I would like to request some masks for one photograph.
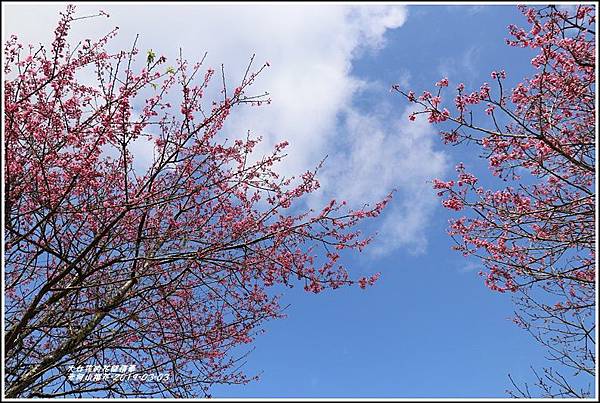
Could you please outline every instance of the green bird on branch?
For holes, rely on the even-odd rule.
[[[154,62],[156,55],[151,48],[147,52],[147,63],[149,67],[153,62]]]

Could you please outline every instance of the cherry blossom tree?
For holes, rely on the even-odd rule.
[[[511,24],[509,46],[528,49],[535,54],[530,63],[536,71],[509,91],[506,87],[507,74],[504,70],[491,72],[494,88],[486,82],[477,90],[467,91],[464,84],[458,82],[454,96],[446,94],[450,82],[446,77],[436,83],[437,91],[418,94],[394,86],[415,108],[410,120],[423,113],[431,123],[442,125],[441,137],[444,143],[478,148],[489,163],[490,177],[485,177],[485,185],[462,162],[456,166],[457,178],[447,181],[437,179],[432,182],[445,207],[465,215],[450,221],[449,233],[456,242],[455,249],[467,256],[473,255],[480,259],[485,269],[481,272],[488,287],[494,291],[514,293],[517,308],[514,320],[544,345],[554,366],[536,372],[537,392],[524,385],[511,392],[516,396],[531,396],[537,394],[549,397],[581,397],[591,393],[580,383],[581,376],[595,377],[595,183],[595,133],[596,129],[595,90],[595,9],[591,6],[578,6],[571,10],[550,6],[520,7],[530,26],[527,30]]]
[[[251,95],[251,85],[269,63],[255,69],[251,61],[238,87],[227,88],[223,70],[204,69],[202,61],[190,66],[181,56],[172,67],[151,49],[140,62],[135,43],[132,50],[108,53],[106,45],[116,34],[116,29],[101,39],[70,44],[68,34],[72,24],[88,17],[77,17],[71,5],[62,15],[50,47],[23,47],[13,35],[5,45],[4,85],[5,181],[5,397],[180,397],[209,396],[211,384],[245,383],[254,378],[242,372],[246,344],[251,343],[265,321],[283,317],[276,291],[299,284],[312,293],[354,284],[364,289],[379,277],[352,279],[338,260],[345,250],[362,250],[370,241],[355,227],[362,219],[379,215],[389,199],[354,210],[334,200],[317,210],[305,208],[301,198],[319,188],[315,169],[293,179],[279,176],[275,167],[282,160],[287,143],[277,144],[271,154],[260,157],[251,152],[260,139],[249,136],[226,135],[223,126],[228,115],[240,107],[253,107],[269,101],[268,94]],[[152,157],[148,169],[140,169],[132,146],[143,143]],[[222,93],[212,100],[206,95],[215,76]]]

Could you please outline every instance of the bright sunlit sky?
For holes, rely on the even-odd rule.
[[[235,134],[250,132],[264,137],[262,152],[284,138],[291,143],[288,162],[280,169],[286,173],[302,173],[328,155],[321,177],[322,191],[305,202],[316,206],[331,198],[346,199],[355,205],[378,200],[393,188],[399,189],[388,211],[365,229],[379,232],[370,248],[362,254],[345,257],[350,273],[356,277],[381,271],[379,283],[369,289],[348,288],[312,295],[297,287],[284,293],[283,305],[290,304],[286,319],[266,324],[264,334],[258,336],[245,367],[248,374],[262,373],[259,381],[243,386],[216,386],[212,392],[217,397],[503,397],[510,384],[507,374],[524,381],[532,381],[531,365],[542,367],[544,351],[509,319],[513,312],[510,295],[493,293],[484,286],[477,260],[468,260],[450,249],[453,241],[445,234],[450,213],[442,208],[428,181],[451,176],[455,164],[463,160],[476,174],[486,171],[486,161],[478,161],[476,148],[444,146],[434,128],[424,121],[409,122],[405,101],[389,90],[393,83],[420,92],[447,75],[452,89],[460,81],[473,88],[490,79],[490,70],[506,69],[511,86],[531,72],[528,52],[506,46],[507,24],[527,24],[515,5],[381,5],[303,4],[215,5],[184,3],[84,4],[77,9],[82,16],[104,9],[110,16],[75,23],[74,38],[98,37],[118,25],[121,31],[109,48],[129,48],[139,33],[138,47],[143,51],[150,48],[172,60],[181,46],[187,59],[196,60],[208,51],[206,67],[220,68],[222,62],[232,83],[239,80],[253,52],[259,65],[268,60],[271,65],[253,86],[257,93],[269,91],[273,104],[264,107],[235,110],[225,130]],[[16,33],[23,43],[48,42],[63,4],[7,4],[3,4],[3,35]],[[141,167],[146,157],[142,143],[136,156]]]

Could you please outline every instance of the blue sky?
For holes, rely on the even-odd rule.
[[[405,101],[388,90],[395,82],[417,91],[431,88],[442,76],[449,76],[451,89],[458,81],[477,87],[489,78],[490,70],[506,68],[510,85],[530,72],[528,53],[505,45],[508,23],[527,23],[515,6],[380,6],[296,5],[262,6],[82,5],[82,14],[102,7],[112,15],[109,20],[74,28],[75,36],[94,36],[118,25],[122,30],[114,47],[125,46],[140,32],[140,49],[151,48],[172,58],[181,46],[191,60],[207,51],[214,67],[224,62],[233,80],[242,73],[250,56],[256,51],[258,62],[269,60],[273,66],[256,82],[257,91],[270,91],[274,105],[262,111],[243,111],[233,116],[225,130],[242,133],[249,129],[265,138],[264,151],[281,138],[291,141],[290,161],[280,169],[287,173],[309,169],[325,155],[329,155],[322,177],[323,190],[306,203],[316,205],[331,197],[346,198],[356,203],[377,200],[395,186],[399,191],[392,205],[379,220],[366,229],[380,231],[369,252],[344,258],[354,277],[380,271],[381,281],[367,290],[345,288],[312,296],[299,287],[286,291],[282,301],[290,304],[286,319],[266,324],[266,333],[258,337],[245,367],[249,374],[261,373],[261,380],[244,386],[217,386],[213,390],[214,397],[503,397],[509,384],[508,373],[521,380],[531,381],[530,365],[544,366],[543,349],[508,319],[513,314],[510,296],[489,292],[478,275],[478,261],[467,260],[450,249],[452,241],[445,233],[450,214],[442,208],[426,181],[451,174],[454,164],[462,160],[479,173],[487,168],[469,148],[443,146],[434,129],[424,122],[409,123]],[[5,32],[16,33],[26,41],[42,41],[51,32],[59,6],[6,6],[4,16]],[[143,162],[145,146],[141,143],[138,157]]]

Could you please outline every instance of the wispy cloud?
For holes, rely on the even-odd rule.
[[[460,73],[461,76],[472,77],[476,77],[478,73],[476,66],[477,67],[480,56],[480,49],[476,46],[469,46],[462,54],[449,58],[444,58],[439,64],[438,69],[440,76],[450,78]]]
[[[472,273],[480,271],[483,268],[481,264],[477,262],[472,260],[468,260],[466,263],[458,267],[457,271],[462,274],[468,273]]]
[[[432,190],[429,182],[432,178],[443,176],[447,166],[445,154],[434,150],[435,130],[423,117],[410,124],[408,118],[411,109],[406,109],[401,113],[393,109],[390,105],[382,103],[378,108],[379,112],[370,114],[350,109],[345,112],[343,130],[345,136],[338,141],[338,147],[347,152],[334,154],[324,170],[324,195],[351,200],[360,200],[370,202],[378,201],[394,188],[397,192],[394,200],[385,212],[377,229],[379,234],[377,241],[370,250],[376,254],[384,255],[402,246],[415,255],[424,252],[427,245],[426,233],[429,220],[438,201]]]

